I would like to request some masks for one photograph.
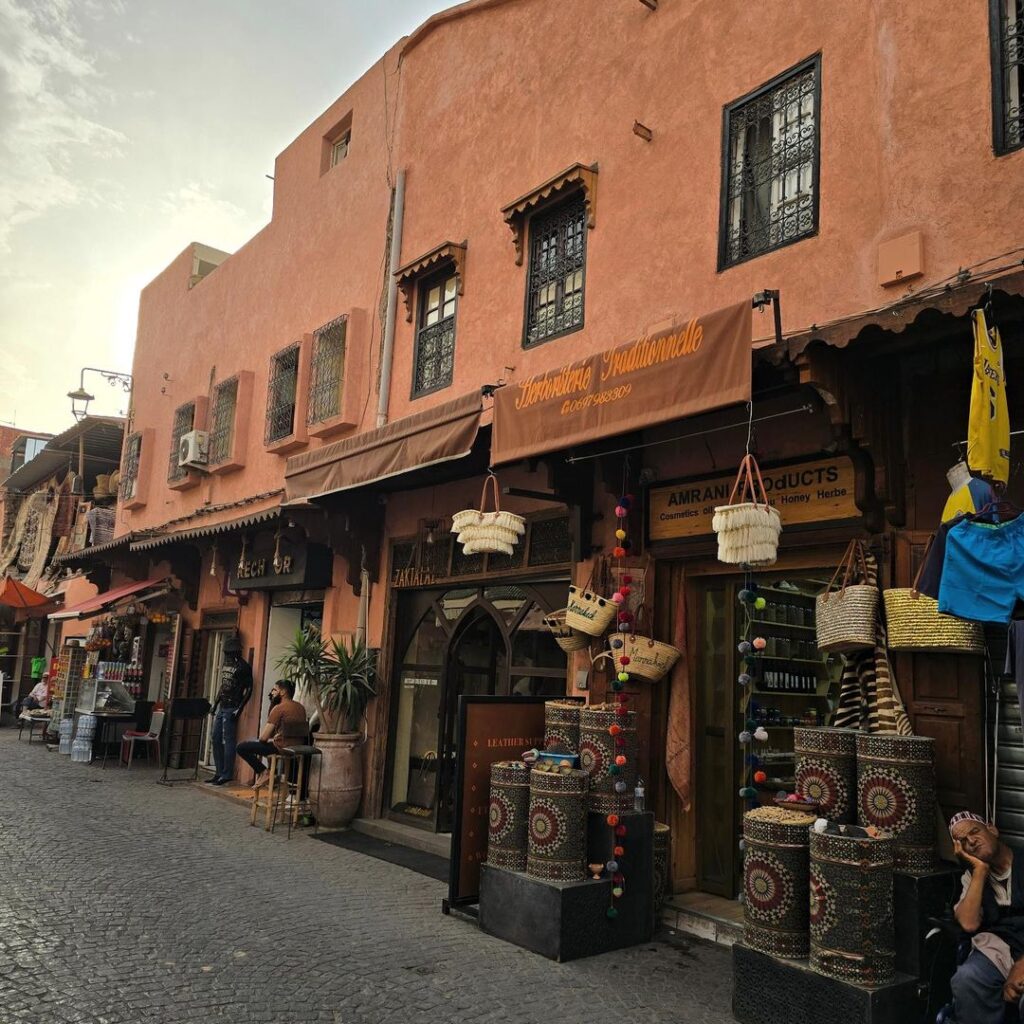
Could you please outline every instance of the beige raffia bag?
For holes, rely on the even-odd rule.
[[[636,631],[613,633],[610,640],[613,661],[618,666],[622,657],[629,657],[629,662],[623,667],[632,677],[657,682],[669,673],[683,653],[677,648],[667,643],[655,640],[649,636],[641,635],[645,632],[651,632],[649,625],[649,616],[646,606],[642,605],[637,613]],[[621,647],[616,647],[616,641],[621,641]]]
[[[816,619],[817,643],[820,650],[835,653],[843,653],[874,648],[878,618],[879,592],[877,586],[863,582],[869,578],[865,552],[862,542],[856,539],[851,541],[827,589],[816,598]],[[838,591],[831,589],[842,576]]]
[[[939,612],[937,600],[918,592],[917,586],[927,558],[927,550],[911,588],[892,588],[883,592],[888,635],[888,647],[893,651],[985,654],[982,625]]]
[[[727,504],[715,508],[712,527],[718,539],[718,560],[726,564],[770,565],[775,563],[782,526],[778,511],[770,505],[759,468],[754,457],[748,454],[741,461],[734,486]]]
[[[559,647],[564,651],[568,653],[588,648],[592,638],[586,634],[573,629],[566,624],[566,609],[561,609],[550,614],[543,619],[544,626],[550,631]]]
[[[565,623],[569,628],[593,637],[601,636],[609,627],[616,615],[617,605],[610,600],[601,596],[592,589],[593,577],[584,587],[570,586],[567,606],[565,612]]]
[[[485,553],[512,555],[520,537],[525,533],[525,520],[519,515],[501,510],[498,482],[495,474],[490,474],[484,481],[479,509],[470,509],[458,512],[453,517],[451,532],[457,534],[457,540],[463,547],[464,554],[469,555]],[[495,510],[486,512],[488,488],[490,484]]]

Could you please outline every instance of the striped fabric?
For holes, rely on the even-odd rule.
[[[840,693],[833,725],[838,728],[850,728],[860,731],[912,735],[913,731],[898,691],[888,658],[886,629],[883,619],[879,615],[873,649],[854,653],[847,657],[841,678]],[[878,570],[876,558],[869,552],[867,556],[868,584],[878,586]]]

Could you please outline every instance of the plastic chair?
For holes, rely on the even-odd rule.
[[[127,729],[123,734],[121,760],[130,771],[133,758],[135,743],[145,744],[147,756],[147,765],[151,764],[151,745],[155,745],[156,751],[156,764],[160,765],[160,740],[165,714],[164,710],[158,710],[153,713],[148,731]]]

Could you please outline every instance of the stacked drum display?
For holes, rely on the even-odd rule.
[[[580,702],[567,700],[554,700],[545,702],[545,734],[544,745],[546,750],[556,750],[563,752],[578,753],[580,740],[580,713],[583,706]]]
[[[799,795],[818,804],[818,815],[835,822],[848,823],[855,821],[857,732],[850,729],[820,728],[798,728],[794,728],[794,750],[796,754],[796,790]]]
[[[655,911],[660,910],[669,891],[671,836],[670,826],[656,821],[654,828],[653,847],[654,894]]]
[[[529,769],[523,762],[495,762],[491,767],[491,777],[487,863],[492,866],[517,871],[525,871],[527,866],[528,820],[530,793]]]
[[[778,807],[753,808],[744,815],[743,828],[745,846],[744,871],[744,943],[751,948],[777,957],[798,959],[807,957],[809,946],[808,922],[809,844],[810,826],[816,821],[813,815]]]
[[[895,869],[921,873],[932,870],[935,858],[934,841],[934,819],[936,802],[934,772],[934,740],[927,737],[860,733],[857,737],[857,799],[859,824],[875,826],[893,833],[896,841],[894,861]]]
[[[879,986],[888,984],[893,980],[895,968],[895,942],[893,916],[893,872],[895,841],[891,838],[874,838],[825,833],[811,833],[810,846],[810,964],[817,972],[860,985]]]
[[[545,771],[535,768],[530,771],[530,789],[527,873],[533,877],[557,881],[579,881],[585,878],[586,845],[587,775],[584,771],[564,768]]]
[[[602,813],[616,813],[633,810],[637,771],[638,741],[636,711],[630,711],[624,716],[617,715],[615,704],[584,706],[580,712],[580,733],[579,748],[581,767],[590,777],[589,810]],[[625,755],[626,764],[620,768],[614,764],[617,755]],[[613,725],[618,727],[617,734],[611,732]]]

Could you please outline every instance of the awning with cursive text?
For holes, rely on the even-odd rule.
[[[501,464],[575,446],[751,399],[751,304],[749,300],[697,317],[687,319],[670,328],[505,387],[494,393],[492,464]]]

